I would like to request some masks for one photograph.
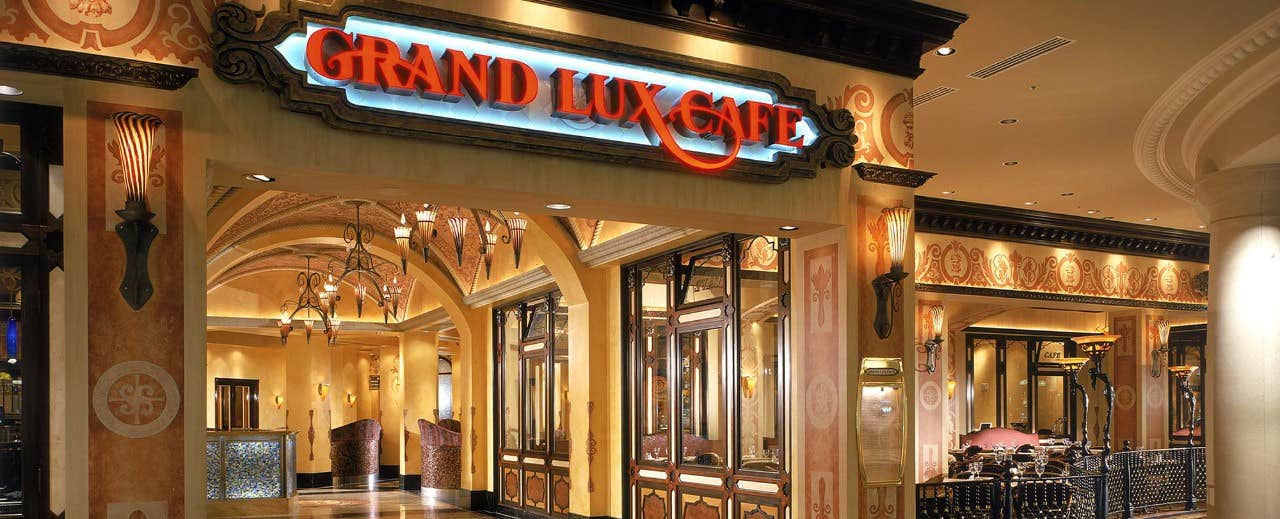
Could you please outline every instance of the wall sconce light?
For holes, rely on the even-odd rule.
[[[326,400],[328,394],[330,390],[330,385],[325,383],[320,383],[317,388],[317,392],[321,401]]]
[[[117,131],[126,196],[124,208],[115,212],[123,220],[114,227],[125,248],[126,268],[119,290],[130,307],[136,311],[141,309],[153,294],[153,287],[149,278],[148,267],[149,250],[158,233],[157,227],[149,221],[156,215],[149,211],[147,189],[156,130],[162,125],[162,121],[156,116],[131,112],[118,112],[111,115],[111,119]]]
[[[931,327],[933,338],[926,341],[923,346],[926,356],[925,371],[932,373],[936,372],[937,364],[937,356],[943,342],[944,342],[941,336],[942,332],[944,317],[944,307],[941,305],[934,305],[930,307]]]
[[[347,407],[353,407],[356,402],[357,398],[353,393],[348,393],[346,397],[346,401]]]
[[[883,209],[882,214],[886,223],[891,266],[889,272],[880,275],[871,282],[876,297],[877,307],[873,323],[877,336],[882,339],[887,339],[893,330],[892,318],[897,309],[897,302],[892,300],[895,291],[900,288],[902,281],[910,275],[904,269],[906,241],[910,222],[911,209],[900,205],[896,207]]]
[[[1189,408],[1189,422],[1186,426],[1188,433],[1188,446],[1194,447],[1195,435],[1195,428],[1197,424],[1196,415],[1196,405],[1197,403],[1194,390],[1190,384],[1190,377],[1200,369],[1196,366],[1180,365],[1182,366],[1171,366],[1167,369],[1173,377],[1177,380],[1179,389],[1184,399],[1188,402]]]
[[[953,399],[956,391],[957,384],[956,380],[947,380],[947,395],[948,399]]]
[[[741,387],[743,396],[749,399],[754,398],[756,392],[757,382],[757,377],[754,375],[741,376]]]
[[[528,220],[518,212],[513,212],[513,216],[506,219],[509,237],[513,249],[514,257],[514,267],[519,270],[523,239],[523,235],[527,228]]]
[[[284,397],[281,395],[276,394],[274,398],[274,403],[277,408],[278,409],[282,408],[284,403]]]
[[[1103,364],[1106,355],[1122,336],[1106,333],[1097,335],[1078,337],[1074,339],[1079,349],[1091,359],[1092,365],[1089,372],[1092,386],[1095,390],[1099,381],[1103,382],[1103,395],[1106,415],[1103,424],[1102,439],[1103,457],[1101,463],[1101,471],[1105,473],[1109,468],[1108,459],[1111,452],[1111,426],[1114,407],[1114,388],[1110,379],[1103,369]]]
[[[1167,355],[1169,352],[1169,344],[1170,324],[1168,320],[1164,319],[1159,319],[1156,323],[1158,334],[1158,345],[1152,352],[1152,367],[1151,376],[1154,378],[1159,378],[1164,370],[1164,365],[1167,360]]]

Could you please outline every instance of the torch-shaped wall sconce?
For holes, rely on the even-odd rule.
[[[944,307],[940,305],[934,305],[930,307],[930,321],[933,338],[925,341],[923,347],[926,359],[924,370],[930,373],[936,372],[937,366],[937,359],[943,340],[941,336],[942,332],[944,317]]]
[[[953,399],[956,391],[957,385],[957,381],[953,379],[947,381],[947,395],[948,399]]]
[[[317,393],[320,400],[326,400],[330,390],[330,385],[325,383],[319,383],[317,387]]]
[[[906,243],[910,221],[911,209],[900,205],[896,207],[884,209],[882,213],[886,223],[888,244],[890,255],[890,271],[880,275],[871,282],[878,303],[873,324],[878,337],[886,340],[892,332],[892,319],[897,309],[897,303],[893,298],[895,290],[909,274],[904,269]]]
[[[115,212],[123,221],[117,224],[115,229],[124,245],[126,258],[126,270],[119,289],[129,306],[135,310],[140,310],[153,294],[153,287],[149,278],[148,267],[149,250],[158,233],[157,227],[149,221],[156,215],[149,210],[147,190],[156,130],[162,125],[162,121],[156,116],[131,112],[117,112],[110,117],[116,129],[120,150],[120,159],[124,180],[126,197],[124,208]]]
[[[741,387],[743,396],[749,399],[754,398],[757,386],[757,377],[754,375],[745,375],[740,378]]]
[[[274,403],[277,408],[278,409],[282,408],[284,403],[284,397],[281,395],[275,395],[274,399]]]
[[[347,407],[354,407],[357,399],[356,395],[352,394],[353,393],[348,393],[346,397],[346,401]]]
[[[282,345],[287,344],[287,340],[289,335],[293,329],[291,324],[292,318],[288,311],[282,311],[280,320],[278,320],[278,326]]]
[[[1151,362],[1152,366],[1151,376],[1154,378],[1159,378],[1164,370],[1164,366],[1169,352],[1169,345],[1170,323],[1165,319],[1161,319],[1156,322],[1158,337],[1158,343],[1157,348],[1153,349]]]
[[[1196,400],[1194,391],[1190,384],[1190,378],[1199,368],[1195,366],[1180,365],[1182,366],[1170,366],[1168,369],[1169,373],[1177,380],[1179,389],[1184,399],[1188,402],[1189,408],[1189,423],[1187,424],[1188,442],[1188,446],[1194,447],[1196,420]]]

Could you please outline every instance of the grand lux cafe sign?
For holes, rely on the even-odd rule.
[[[813,91],[793,87],[779,74],[706,61],[409,4],[371,0],[367,4],[349,3],[276,12],[260,18],[239,3],[224,3],[215,10],[215,72],[226,81],[262,83],[280,92],[283,106],[296,111],[319,114],[335,127],[647,166],[665,167],[775,183],[794,175],[812,177],[820,167],[845,167],[853,163],[853,117],[844,109],[829,111],[815,102]]]

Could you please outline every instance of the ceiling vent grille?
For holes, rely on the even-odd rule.
[[[1035,45],[969,74],[969,78],[980,79],[987,79],[1058,49],[1068,45],[1076,41],[1059,36],[1055,37]]]
[[[912,107],[917,107],[955,92],[957,89],[947,86],[939,86],[912,97]]]

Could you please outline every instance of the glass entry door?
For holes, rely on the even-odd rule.
[[[50,515],[47,492],[49,479],[49,388],[49,271],[61,267],[61,228],[50,211],[50,164],[62,164],[61,108],[0,101],[0,318],[4,332],[4,343],[0,350],[0,517],[42,517]],[[58,179],[54,205],[61,214],[61,183]]]

